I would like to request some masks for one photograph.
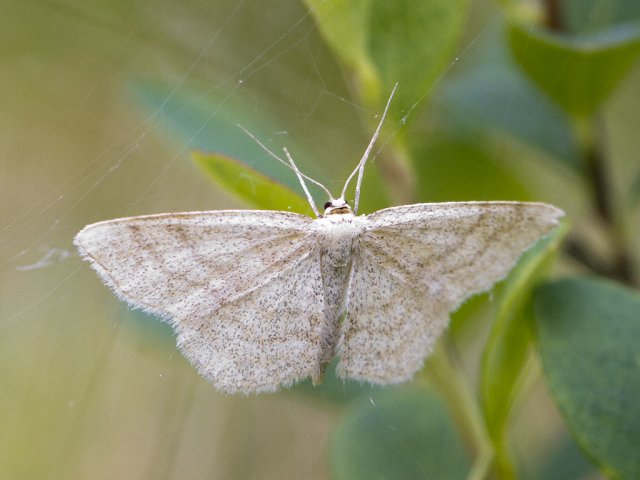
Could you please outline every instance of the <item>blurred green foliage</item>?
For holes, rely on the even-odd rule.
[[[569,228],[566,222],[554,232],[539,242],[532,249],[525,253],[504,284],[497,289],[498,301],[498,308],[491,331],[484,349],[481,370],[480,397],[488,433],[494,443],[497,469],[505,475],[515,475],[515,466],[510,464],[511,453],[508,437],[508,422],[523,379],[522,372],[527,370],[530,350],[530,336],[525,323],[530,317],[531,290],[548,272],[556,256],[561,243]]]
[[[330,454],[335,480],[363,480],[382,477],[389,480],[415,478],[439,478],[455,480],[467,478],[470,464],[446,407],[438,397],[424,387],[414,386],[407,388],[393,388],[362,396],[349,407],[334,434]]]
[[[546,284],[536,291],[535,302],[537,341],[547,381],[571,431],[579,444],[593,459],[605,475],[612,478],[631,479],[640,477],[640,458],[635,452],[640,451],[640,386],[638,379],[640,370],[640,358],[637,340],[640,336],[640,296],[637,292],[608,281],[591,278],[569,278]]]
[[[640,49],[639,24],[607,24],[589,33],[572,33],[567,24],[563,32],[532,24],[514,14],[507,17],[504,35],[493,45],[497,53],[505,42],[523,76],[534,82],[555,107],[519,79],[512,62],[501,52],[483,68],[475,67],[448,82],[441,77],[454,60],[456,43],[462,35],[468,2],[380,2],[317,2],[306,2],[324,38],[352,81],[354,95],[366,106],[380,108],[394,81],[400,86],[389,123],[396,126],[389,169],[414,176],[410,181],[400,175],[386,179],[412,191],[412,198],[430,201],[531,198],[521,171],[514,170],[507,158],[496,164],[497,153],[489,141],[499,130],[543,151],[600,188],[602,179],[590,177],[595,162],[605,162],[597,151],[597,132],[588,126],[637,59]],[[632,401],[638,387],[637,367],[632,360],[640,334],[631,327],[640,310],[630,299],[606,308],[616,290],[593,283],[592,307],[565,283],[548,283],[542,290],[535,313],[530,307],[531,293],[549,268],[568,229],[567,224],[526,254],[499,290],[495,323],[483,351],[480,391],[482,409],[470,410],[469,415],[481,415],[487,437],[466,438],[467,443],[481,442],[471,447],[476,463],[471,475],[482,479],[490,471],[499,478],[519,478],[518,467],[513,458],[509,429],[510,413],[520,394],[525,373],[531,370],[528,324],[534,316],[541,326],[536,345],[540,349],[553,394],[581,446],[607,476],[632,479],[640,474],[634,453],[640,446],[634,436],[640,429],[640,413],[627,403],[614,410],[606,408],[618,378],[624,377],[627,392],[620,402]],[[357,389],[352,395],[364,398],[350,408],[335,436],[332,457],[335,478],[465,478],[463,447],[448,423],[445,430],[443,405],[408,401],[416,391],[383,395],[383,402],[375,402],[371,392],[358,394]],[[435,110],[446,114],[445,123],[431,127],[437,133],[433,138],[415,137],[422,127],[409,126],[421,117],[413,110],[427,106],[429,97],[436,94],[435,81],[446,84]],[[531,109],[533,114],[507,122],[511,109]],[[616,348],[628,341],[627,361],[616,362]],[[600,214],[616,236],[614,218],[600,206]],[[585,340],[561,341],[562,330],[568,335],[586,335]],[[625,317],[630,331],[622,331],[616,326]],[[575,19],[580,17],[575,4],[567,5]],[[444,396],[465,393],[446,387]],[[599,385],[599,390],[585,395],[590,385]],[[454,411],[459,421],[475,422]],[[602,342],[590,343],[594,330]],[[266,207],[255,195],[249,202]],[[447,399],[449,405],[460,403],[461,399]],[[564,365],[575,355],[575,366]],[[492,459],[484,465],[487,448]],[[597,190],[590,195],[609,195]],[[582,323],[570,320],[577,314]],[[574,22],[571,30],[581,30]]]
[[[308,203],[292,190],[243,164],[231,158],[221,154],[194,152],[192,156],[195,162],[219,184],[249,204],[254,204],[262,209],[291,211],[309,215],[313,214]]]
[[[563,36],[548,33],[514,23],[510,26],[509,41],[514,57],[527,74],[536,84],[568,113],[577,116],[589,116],[595,112],[618,85],[620,81],[633,65],[640,51],[640,25],[634,24],[620,26],[616,28],[590,34]]]
[[[595,475],[626,479],[639,478],[639,339],[638,262],[640,177],[636,143],[639,116],[640,3],[635,0],[548,0],[543,2],[471,0],[340,0],[260,3],[260,9],[237,2],[134,5],[126,2],[41,4],[10,1],[2,23],[3,84],[8,92],[3,148],[16,163],[3,163],[3,188],[11,197],[0,205],[10,235],[27,225],[25,234],[2,242],[8,266],[33,244],[67,242],[82,224],[105,218],[166,209],[202,209],[203,204],[311,212],[293,173],[272,159],[236,125],[241,124],[277,154],[286,145],[304,173],[335,189],[358,161],[394,83],[399,82],[398,95],[365,177],[361,210],[365,213],[404,201],[542,200],[564,208],[571,219],[525,254],[510,276],[489,294],[474,298],[453,315],[453,327],[414,384],[382,389],[338,380],[329,369],[325,384],[315,387],[305,383],[266,399],[220,398],[202,385],[179,355],[150,334],[132,335],[126,321],[112,325],[111,318],[136,320],[102,292],[86,295],[88,275],[69,287],[75,272],[52,274],[39,269],[27,277],[3,272],[3,340],[0,410],[0,478],[113,478],[238,478],[416,478],[582,478]],[[211,188],[184,159],[192,150],[196,166],[217,187]],[[21,125],[30,104],[40,116],[26,128]],[[24,189],[16,174],[46,180]],[[142,140],[151,136],[160,143],[134,154]],[[88,142],[57,149],[66,135]],[[326,200],[319,189],[309,186],[319,206]],[[75,151],[76,163],[55,162]],[[31,314],[47,321],[17,322]],[[38,138],[31,153],[23,138]],[[215,196],[219,187],[236,197]],[[85,336],[72,334],[93,324]]]

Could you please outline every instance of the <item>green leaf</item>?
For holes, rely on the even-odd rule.
[[[371,0],[336,0],[329,2],[322,0],[303,0],[307,7],[315,19],[318,29],[335,54],[346,67],[354,73],[360,87],[363,98],[369,99],[371,104],[377,101],[381,94],[381,88],[379,76],[368,52],[368,38],[369,32],[368,23]]]
[[[633,64],[640,53],[640,23],[613,27],[608,30],[593,34],[562,36],[549,33],[513,22],[509,30],[509,41],[512,53],[518,63],[532,80],[558,104],[568,112],[576,116],[588,116],[597,110],[615,88]]]
[[[535,292],[534,305],[538,347],[549,389],[576,441],[609,478],[640,479],[640,364],[640,296],[637,292],[608,281],[586,278],[569,278],[544,285]]]
[[[406,110],[424,98],[433,84],[442,74],[450,62],[458,40],[463,30],[469,2],[465,0],[401,0],[390,2],[383,0],[342,0],[327,2],[320,0],[305,0],[324,38],[343,63],[356,77],[364,103],[371,107],[382,105],[395,83],[400,83],[390,118],[397,120],[406,114]]]
[[[287,187],[265,175],[260,173],[237,160],[228,157],[224,155],[213,153],[193,152],[192,156],[195,162],[217,183],[231,193],[237,196],[246,202],[261,209],[291,211],[310,215],[314,215],[307,201]]]
[[[572,127],[564,111],[553,102],[530,82],[517,66],[509,54],[504,39],[505,32],[502,24],[495,26],[490,26],[477,41],[474,54],[475,62],[460,75],[447,79],[433,102],[438,110],[434,115],[441,129],[473,137],[482,136],[496,139],[503,143],[505,133],[540,150],[575,171],[582,167]]]
[[[332,169],[310,161],[310,155],[296,155],[304,149],[296,147],[291,138],[274,136],[278,128],[270,125],[269,120],[254,110],[250,111],[242,101],[232,97],[215,100],[196,89],[185,87],[184,91],[174,92],[164,84],[156,82],[140,82],[135,85],[136,96],[158,117],[165,128],[186,143],[181,143],[182,148],[213,152],[219,157],[216,161],[216,170],[205,169],[220,183],[254,205],[259,204],[249,198],[253,193],[251,185],[237,186],[233,176],[242,175],[252,177],[255,172],[267,176],[267,184],[279,183],[298,193],[302,193],[299,182],[294,173],[271,157],[237,125],[243,126],[273,151],[279,153],[285,145],[293,154],[296,162],[302,172],[326,185],[334,184],[336,174]],[[385,190],[385,184],[374,162],[370,162],[365,170],[360,206],[361,213],[368,213],[389,206]],[[327,200],[326,193],[312,183],[306,183],[317,205],[321,206]],[[284,203],[277,200],[259,205],[279,205],[292,206],[292,210],[309,212],[308,208],[300,209],[287,202],[285,194]],[[251,166],[245,172],[240,172],[238,162]],[[222,171],[229,171],[231,176],[220,178]],[[347,161],[355,167],[359,158]],[[268,197],[278,197],[281,193],[270,195],[266,192]],[[366,140],[361,146],[363,152],[366,146]],[[239,188],[244,192],[235,192]]]
[[[640,20],[640,2],[637,0],[564,0],[562,3],[562,22],[569,32],[590,32],[597,31],[615,24],[625,22]]]
[[[414,165],[420,182],[419,192],[424,192],[419,200],[433,202],[481,200],[528,200],[529,195],[522,182],[503,165],[495,160],[495,153],[484,149],[481,141],[474,142],[443,138],[421,139],[423,143],[415,148],[414,158],[421,160]]]
[[[538,455],[534,458],[530,458],[522,459],[525,463],[523,470],[523,480],[575,479],[596,479],[594,466],[585,456],[583,452],[575,443],[567,431],[563,431],[556,434],[554,439],[544,446],[544,455]]]
[[[386,92],[398,81],[397,119],[405,114],[400,110],[412,107],[431,91],[434,83],[451,63],[459,39],[463,31],[469,3],[467,0],[397,0],[392,2],[385,0],[374,0],[371,6],[371,15],[369,25],[369,51]]]
[[[436,396],[423,388],[415,386],[394,388],[372,393],[359,401],[345,414],[333,437],[330,454],[333,476],[336,480],[407,479],[441,479],[452,480],[465,478],[469,469],[469,461],[444,405]]]
[[[484,351],[482,361],[480,390],[485,419],[488,432],[495,444],[498,460],[503,455],[508,456],[510,452],[504,452],[507,421],[520,386],[521,374],[528,357],[530,342],[527,319],[529,315],[532,289],[542,276],[547,272],[568,229],[566,221],[551,234],[542,239],[531,249],[524,254],[505,282],[497,288],[498,306],[497,315]]]
[[[246,105],[244,100],[229,95],[219,98],[193,87],[185,87],[179,91],[173,91],[171,87],[161,82],[137,82],[133,87],[138,100],[146,106],[166,129],[181,141],[180,145],[182,150],[196,150],[213,152],[248,163],[261,173],[297,191],[299,184],[295,174],[272,158],[237,125],[242,125],[273,151],[282,152],[282,147],[286,145],[291,152],[301,151],[290,138],[277,137],[274,143],[274,132],[280,130],[272,119]],[[309,156],[302,155],[298,156],[294,153],[297,164],[304,173],[325,183],[322,170],[307,160]],[[324,203],[326,194],[311,184],[309,187],[314,198],[319,199]]]

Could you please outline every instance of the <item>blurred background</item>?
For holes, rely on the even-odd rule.
[[[190,158],[191,150],[214,150],[231,155],[295,188],[292,175],[261,152],[234,124],[242,123],[276,151],[287,145],[303,170],[337,192],[364,150],[382,106],[359,102],[352,83],[321,36],[304,3],[279,0],[251,1],[30,1],[5,0],[0,25],[0,478],[31,479],[121,478],[330,479],[329,453],[333,433],[356,396],[372,399],[366,387],[338,383],[313,389],[303,386],[272,395],[240,397],[220,395],[182,358],[167,325],[130,310],[115,298],[76,253],[71,240],[84,225],[112,218],[153,213],[250,207],[210,180]],[[505,50],[504,13],[490,0],[474,0],[449,60],[411,108],[403,111],[412,125],[405,131],[397,120],[382,134],[381,147],[402,135],[417,139],[409,142],[415,163],[410,182],[417,182],[418,201],[510,199],[547,201],[563,207],[585,236],[596,228],[575,169],[578,155],[567,123],[556,107],[523,78]],[[636,63],[612,95],[601,113],[608,124],[607,149],[615,160],[610,174],[623,184],[637,163],[640,146],[640,67]],[[537,383],[517,425],[530,454],[528,471],[536,470],[536,453],[556,447],[573,449],[543,386]],[[403,196],[383,186],[394,170],[384,170],[384,149],[362,191],[365,211],[396,203]],[[468,321],[458,341],[469,344],[467,366],[472,379],[477,368],[476,338],[484,331],[481,322]],[[490,297],[466,308],[482,316]],[[600,4],[595,1],[589,19],[597,24]],[[593,475],[586,460],[577,460],[585,476]]]

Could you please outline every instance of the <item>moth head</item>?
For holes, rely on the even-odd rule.
[[[352,212],[351,208],[347,202],[344,198],[341,197],[337,199],[332,199],[328,201],[324,204],[324,216],[338,214],[351,214]]]

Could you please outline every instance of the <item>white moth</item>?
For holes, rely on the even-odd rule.
[[[285,149],[290,166],[298,176],[317,219],[284,211],[237,210],[163,214],[117,219],[88,225],[75,237],[75,245],[113,292],[127,303],[170,321],[178,335],[177,342],[184,355],[217,389],[230,393],[267,392],[309,377],[317,384],[331,358],[339,355],[338,376],[382,385],[409,380],[421,366],[448,322],[450,313],[472,294],[488,290],[495,282],[505,277],[521,254],[556,226],[562,211],[547,204],[510,202],[467,202],[405,205],[381,210],[368,215],[356,216],[364,166],[386,116],[392,94],[377,129],[362,158],[337,200],[322,186],[330,198],[320,215],[306,187],[303,176]],[[353,211],[344,198],[348,185],[357,171],[358,175]]]

